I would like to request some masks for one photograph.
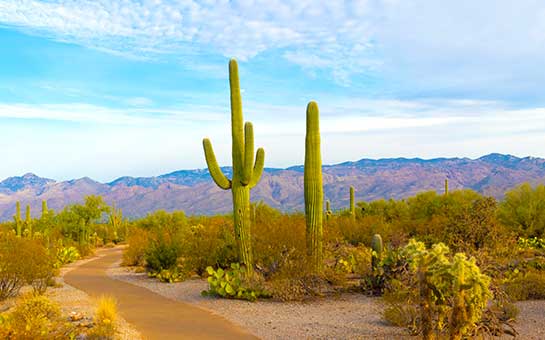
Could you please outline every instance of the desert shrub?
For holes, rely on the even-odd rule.
[[[35,291],[42,293],[46,288],[48,283],[54,275],[53,262],[46,249],[37,241],[17,237],[10,233],[0,235],[0,300],[17,295],[21,287],[26,284],[32,285]]]
[[[520,249],[545,249],[545,239],[541,238],[533,237],[527,238],[519,237],[517,241],[517,245],[518,245]]]
[[[392,282],[388,293],[385,297],[389,304],[384,316],[390,318],[392,322],[399,324],[403,322],[415,333],[421,333],[425,339],[446,333],[453,339],[460,339],[471,334],[475,330],[492,295],[489,288],[490,278],[480,272],[473,258],[468,260],[464,254],[460,253],[450,256],[448,247],[441,243],[433,245],[431,249],[427,249],[423,243],[411,240],[402,252],[402,256],[406,259],[409,266],[408,275],[402,280]],[[414,313],[417,308],[419,313]]]
[[[536,299],[545,299],[545,272],[543,271],[532,269],[521,271],[515,269],[512,274],[507,277],[504,281],[504,287],[505,291],[511,299],[518,301]]]
[[[539,185],[534,188],[529,184],[525,183],[516,188],[505,193],[505,197],[498,211],[498,215],[503,224],[515,231],[520,237],[541,237],[545,236],[545,185]]]
[[[87,338],[92,339],[114,339],[116,334],[117,313],[117,305],[116,301],[113,297],[101,296],[98,301],[98,305],[94,317],[94,321],[95,325],[89,333],[88,332]]]
[[[59,268],[64,265],[67,264],[74,262],[80,259],[80,255],[78,251],[75,247],[72,246],[68,247],[64,247],[60,246],[62,247],[57,248],[56,255],[55,268]]]
[[[178,256],[180,251],[180,247],[178,243],[172,240],[168,240],[162,235],[160,235],[156,240],[152,240],[145,254],[146,267],[152,272],[159,272],[165,269],[172,269],[176,267],[178,262]]]
[[[144,266],[145,264],[146,251],[149,243],[150,233],[146,230],[142,228],[133,227],[131,231],[127,238],[128,246],[123,253],[123,261],[122,265],[127,266]]]
[[[219,296],[225,298],[239,299],[251,301],[254,301],[262,297],[270,297],[270,294],[263,289],[260,285],[259,279],[255,277],[249,277],[247,271],[237,263],[233,263],[228,271],[221,268],[214,270],[211,266],[206,269],[209,276],[207,280],[209,284],[209,290],[201,292],[205,296]]]
[[[181,282],[188,278],[188,273],[177,267],[172,268],[174,269],[164,269],[157,272],[148,272],[148,277],[152,277],[157,279],[162,282],[169,283]]]
[[[200,275],[205,274],[207,266],[222,267],[226,267],[237,259],[237,253],[236,243],[233,232],[226,225],[222,224],[214,223],[214,221],[209,221],[208,225],[198,224],[184,229],[182,245],[181,248],[182,266],[186,272],[194,272]]]
[[[4,314],[0,323],[0,338],[7,339],[60,339],[73,338],[75,335],[75,330],[69,323],[65,322],[61,316],[60,309],[58,305],[52,302],[44,296],[36,295],[31,294],[23,297],[14,308],[13,311]]]

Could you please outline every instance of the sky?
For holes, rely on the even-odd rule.
[[[207,0],[151,1],[119,0],[0,0],[0,179],[29,172],[58,180],[87,177],[106,182],[121,176],[153,176],[177,170],[205,167],[201,138],[210,137],[221,165],[231,165],[228,58],[238,59],[245,119],[254,123],[256,146],[266,148],[266,167],[283,167],[304,163],[305,107],[313,99],[320,106],[323,162],[329,164],[364,158],[416,157],[477,157],[494,152],[545,158],[545,2],[538,0],[425,1],[413,0],[312,1],[304,0]]]

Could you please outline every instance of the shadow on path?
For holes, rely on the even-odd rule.
[[[89,294],[93,298],[102,295],[109,295],[115,297],[118,303],[118,308],[121,316],[141,333],[144,339],[158,339],[162,340],[171,339],[257,339],[254,336],[223,318],[194,306],[182,302],[174,301],[141,287],[115,280],[107,276],[106,271],[110,266],[121,259],[122,249],[118,248],[103,250],[98,254],[103,256],[77,267],[66,274],[64,279],[66,283]]]

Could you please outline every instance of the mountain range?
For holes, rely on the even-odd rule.
[[[429,190],[443,191],[444,180],[448,179],[451,190],[467,188],[501,199],[505,191],[523,182],[545,183],[545,159],[532,157],[521,158],[502,154],[490,154],[476,159],[462,158],[438,158],[426,160],[417,158],[362,159],[358,161],[323,166],[323,178],[325,198],[331,200],[332,209],[340,209],[346,207],[349,201],[349,185],[356,188],[356,199],[369,201],[384,198],[398,199],[414,195],[419,192]],[[109,183],[100,183],[87,177],[66,181],[57,181],[37,176],[31,173],[6,179],[0,182],[0,220],[11,219],[15,211],[15,202],[20,200],[23,205],[31,204],[33,216],[39,216],[42,199],[48,200],[48,207],[58,211],[68,204],[82,202],[85,195],[102,195],[109,204],[114,202],[123,212],[126,217],[140,217],[159,209],[170,211],[183,210],[189,214],[212,214],[230,211],[232,204],[230,192],[219,189],[212,180],[207,169],[177,171],[154,177],[121,177]],[[303,177],[303,165],[283,169],[266,168],[260,182],[251,192],[252,201],[262,201],[274,207],[287,211],[304,210]],[[231,168],[226,166],[223,170],[230,178]]]

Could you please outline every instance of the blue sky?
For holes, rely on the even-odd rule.
[[[205,167],[200,140],[210,136],[221,164],[230,164],[230,140],[227,63],[232,56],[239,60],[246,119],[254,123],[257,144],[267,149],[266,166],[281,167],[303,162],[305,108],[308,101],[316,100],[321,108],[323,157],[325,164],[365,158],[398,157],[476,157],[492,152],[545,157],[545,3],[537,0],[428,1],[412,0],[312,1],[259,1],[193,0],[167,1],[0,0],[0,146],[2,161],[0,178],[31,172],[58,180],[88,176],[105,182],[123,175],[150,176],[185,168]]]

